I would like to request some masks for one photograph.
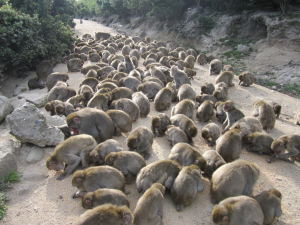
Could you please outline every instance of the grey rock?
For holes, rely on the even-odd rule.
[[[248,53],[250,49],[249,48],[249,47],[245,45],[239,44],[237,47],[237,51],[239,52]]]
[[[57,115],[51,116],[48,114],[45,115],[47,123],[50,126],[61,126],[66,124],[66,118],[65,116],[61,116]]]
[[[9,114],[13,111],[13,107],[9,100],[9,99],[4,96],[0,96],[0,122],[4,120],[8,114]]]
[[[30,186],[24,187],[19,190],[18,193],[20,195],[26,195],[30,193],[33,186],[32,185]]]
[[[45,179],[45,175],[42,173],[33,172],[29,172],[25,174],[23,174],[22,179],[22,180],[26,181],[35,182],[41,181]]]
[[[277,90],[277,87],[276,86],[272,86],[272,90]]]
[[[35,92],[31,92],[33,93],[26,93],[20,94],[17,96],[23,98],[27,101],[33,104],[37,107],[39,108],[44,106],[47,102],[47,94]]]
[[[36,146],[33,146],[30,150],[30,151],[26,159],[26,162],[30,163],[34,163],[38,162],[42,160],[44,156],[44,149],[40,147]]]
[[[13,96],[17,96],[23,92],[25,92],[29,90],[27,84],[22,84],[20,85],[14,89]]]
[[[30,103],[26,103],[24,106],[18,109],[14,110],[11,114],[7,116],[7,121],[11,131],[10,133],[23,143],[31,143],[37,145],[41,147],[48,146],[55,146],[61,143],[64,139],[64,134],[58,129],[54,127],[50,127],[46,122],[45,115],[38,110],[34,105]]]
[[[18,149],[20,149],[20,142],[10,139],[9,140],[5,140],[0,142],[0,180],[2,180],[9,175],[11,171],[17,171],[17,164],[12,154],[14,152]]]
[[[12,104],[13,108],[14,109],[16,109],[22,107],[26,102],[27,101],[23,98],[15,97],[11,98],[10,99],[10,103]]]

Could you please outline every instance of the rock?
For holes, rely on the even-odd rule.
[[[277,90],[277,87],[276,86],[272,86],[272,90]]]
[[[23,98],[15,97],[11,98],[10,99],[10,103],[12,104],[13,108],[14,109],[16,109],[22,107],[26,102],[27,101]]]
[[[36,146],[33,146],[30,150],[30,151],[26,159],[26,162],[30,163],[34,163],[38,162],[42,160],[44,156],[44,149],[40,147]]]
[[[31,93],[25,93],[18,95],[18,97],[23,98],[27,101],[33,104],[37,107],[39,108],[44,106],[47,102],[47,96],[49,95],[42,93],[35,92]]]
[[[4,120],[8,114],[9,114],[13,111],[13,107],[9,100],[9,99],[4,96],[0,96],[0,122]]]
[[[19,195],[28,195],[31,191],[31,190],[33,187],[33,185],[32,185],[25,187],[21,188],[18,192]]]
[[[146,37],[146,33],[147,32],[143,31],[139,34],[139,37],[144,38],[142,37]]]
[[[57,115],[51,116],[47,114],[45,115],[47,123],[50,126],[61,126],[66,124],[66,117],[64,115],[62,116]]]
[[[0,180],[2,180],[9,175],[11,171],[17,171],[17,165],[15,160],[12,154],[14,152],[18,149],[20,149],[20,142],[16,141],[12,139],[8,139],[10,140],[4,140],[0,142]]]
[[[248,53],[250,49],[249,48],[249,47],[245,45],[239,44],[237,47],[237,51],[239,52]]]
[[[14,110],[11,114],[7,116],[7,121],[11,131],[10,133],[13,135],[23,143],[31,143],[37,145],[41,147],[48,146],[56,146],[64,140],[64,134],[58,129],[54,127],[50,127],[46,122],[46,119],[43,113],[40,112],[34,105],[30,103],[26,103],[24,106],[18,109]]]
[[[28,91],[28,86],[25,84],[21,84],[20,86],[16,87],[13,93],[13,96],[18,96],[20,93]]]
[[[33,172],[28,172],[30,173],[23,174],[22,179],[22,180],[26,181],[35,182],[41,181],[45,179],[45,175],[43,173]]]

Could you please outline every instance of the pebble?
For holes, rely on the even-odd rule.
[[[280,178],[276,178],[277,180],[282,181],[282,179]]]

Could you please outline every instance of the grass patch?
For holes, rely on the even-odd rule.
[[[7,189],[12,187],[12,183],[19,181],[20,177],[20,175],[15,171],[11,171],[9,175],[3,180],[5,181],[0,181],[0,220],[2,219],[7,209],[7,205],[8,197],[5,192]]]
[[[288,91],[294,91],[298,93],[299,95],[300,93],[300,85],[296,84],[291,85],[293,86],[285,86],[284,89]]]

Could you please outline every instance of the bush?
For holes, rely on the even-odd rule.
[[[8,68],[9,68],[20,63],[30,64],[35,58],[50,58],[54,56],[61,55],[62,53],[69,43],[73,42],[74,38],[73,37],[74,32],[71,30],[70,26],[66,25],[61,21],[59,16],[55,17],[49,15],[39,19],[37,14],[31,16],[28,14],[18,12],[11,7],[11,5],[5,5],[0,8],[0,17],[1,21],[0,32],[0,42],[1,40],[0,57],[1,63],[5,63]]]

